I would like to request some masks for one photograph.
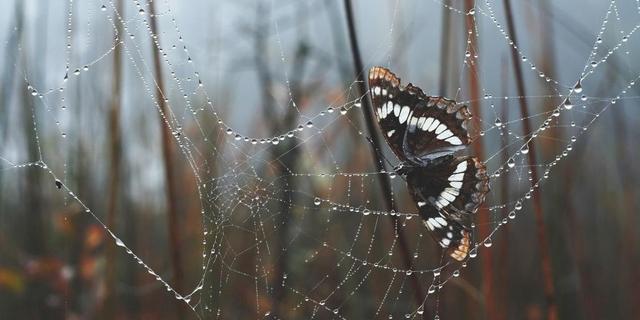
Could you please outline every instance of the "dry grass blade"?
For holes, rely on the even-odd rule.
[[[542,200],[539,192],[539,188],[534,188],[533,193],[533,206],[536,223],[538,241],[541,257],[541,266],[543,274],[544,287],[544,291],[547,304],[547,319],[557,319],[557,309],[555,300],[552,267],[542,209]],[[523,99],[520,99],[520,108],[525,136],[529,136],[532,132],[529,114],[526,97],[527,96],[521,67],[516,49],[512,48],[511,52],[513,65],[516,79],[516,83],[518,94]],[[518,44],[512,14],[510,0],[503,0],[505,11],[508,32],[515,46]],[[528,160],[530,164],[536,163],[536,158],[535,144],[532,140],[529,144]],[[532,184],[537,183],[538,179],[537,170],[536,166],[531,166],[531,178]]]
[[[371,149],[372,156],[375,161],[376,167],[379,173],[384,170],[384,164],[379,154],[376,150],[381,150],[381,146],[379,138],[376,132],[373,117],[370,97],[367,93],[367,82],[364,75],[364,67],[361,58],[355,27],[355,21],[353,16],[353,12],[350,0],[344,0],[350,42],[354,65],[355,72],[359,87],[359,91],[362,97],[362,108],[365,124],[373,145]],[[394,228],[393,232],[398,235],[399,248],[403,257],[404,267],[408,270],[413,270],[412,260],[404,234],[399,228],[399,224],[396,216],[390,216]],[[388,176],[382,175],[378,180],[383,193],[383,197],[387,211],[394,210],[394,206],[391,196],[391,185]],[[425,295],[415,272],[411,277],[414,288],[416,304],[421,307]],[[425,316],[429,312],[424,312]]]
[[[497,319],[497,313],[494,288],[493,257],[493,252],[487,249],[482,256],[482,270],[483,278],[482,280],[485,306],[487,318],[492,319]],[[476,115],[473,119],[475,128],[480,128],[479,118],[481,114],[480,101],[480,86],[477,74],[477,59],[472,63],[468,63],[469,96],[472,113]],[[478,211],[478,227],[481,238],[490,234],[490,216],[487,206],[482,206]],[[477,35],[475,31],[475,23],[473,15],[467,14],[465,17],[466,30],[472,31],[469,34],[469,50],[474,57],[477,52]],[[485,149],[482,139],[478,139],[474,143],[475,154],[481,159],[485,159]],[[474,0],[465,0],[465,11],[468,12],[474,8]]]

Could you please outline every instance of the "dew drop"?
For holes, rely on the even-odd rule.
[[[345,115],[347,112],[347,110],[344,106],[340,108],[340,113],[341,115]]]
[[[313,123],[310,121],[309,120],[306,124],[307,129],[308,128],[312,128],[313,127]]]
[[[484,246],[488,248],[490,248],[492,245],[492,240],[491,238],[487,238],[484,243]]]
[[[513,158],[510,158],[507,163],[508,167],[511,168],[515,167],[515,162]]]
[[[515,210],[519,210],[518,211],[522,209],[523,205],[522,207],[522,203],[521,201],[517,201],[515,205]]]
[[[321,199],[317,197],[314,199],[314,204],[317,206],[321,204]]]
[[[106,9],[107,9],[105,5],[103,4],[100,9],[102,11],[106,11]]]
[[[573,107],[573,105],[569,99],[568,97],[564,102],[564,108],[567,110],[571,110]]]
[[[501,127],[502,126],[502,122],[500,118],[496,118],[495,123],[495,124],[497,127]]]
[[[139,9],[138,13],[140,14],[138,15],[144,15],[145,13],[144,9],[140,8],[142,9]]]
[[[362,212],[364,216],[370,215],[371,211],[368,209],[364,209]]]
[[[579,79],[578,81],[574,87],[573,91],[576,93],[581,93],[583,90],[581,83],[581,82]]]
[[[61,189],[63,185],[61,181],[57,179],[55,179],[55,184],[58,189]]]

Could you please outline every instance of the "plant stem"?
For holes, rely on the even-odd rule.
[[[496,319],[497,317],[495,298],[493,266],[493,254],[492,250],[486,250],[483,255],[482,260],[482,271],[483,277],[482,282],[487,319]],[[480,124],[479,120],[481,115],[480,101],[480,85],[477,76],[477,59],[473,60],[470,59],[468,64],[469,96],[472,113],[477,115],[473,117],[474,127],[479,128]],[[473,15],[467,14],[465,17],[466,30],[470,31],[469,36],[469,50],[474,57],[477,53],[478,44],[477,41],[477,35],[475,31],[475,23]],[[491,230],[489,228],[491,221],[489,212],[487,207],[483,206],[478,210],[478,228],[480,236],[484,237],[490,234]],[[475,154],[481,159],[485,159],[483,139],[479,139],[474,142]],[[475,4],[473,0],[465,0],[465,11],[468,12],[473,9]]]
[[[535,217],[537,230],[538,244],[541,256],[541,266],[543,274],[544,288],[544,292],[547,304],[547,319],[553,320],[557,318],[557,308],[555,298],[553,278],[552,266],[546,234],[542,209],[542,200],[539,192],[539,188],[533,188],[533,206]],[[520,98],[520,108],[525,136],[529,136],[532,132],[526,97],[526,93],[521,66],[519,62],[518,52],[513,47],[511,51],[512,57],[512,61],[516,78],[517,91]],[[508,32],[515,46],[519,44],[518,43],[512,16],[512,12],[510,0],[503,0],[505,11]],[[532,140],[529,144],[528,160],[531,167],[531,178],[532,184],[536,184],[538,180],[537,169],[534,165],[536,157],[535,145]]]
[[[181,256],[177,201],[177,187],[174,175],[174,170],[172,140],[172,136],[169,125],[170,117],[164,97],[164,88],[162,71],[161,54],[158,48],[158,43],[151,44],[154,52],[153,56],[156,79],[156,99],[161,111],[160,120],[162,139],[162,149],[164,161],[165,175],[166,183],[168,219],[167,224],[169,235],[171,261],[173,272],[173,287],[178,292],[183,291],[183,273],[181,263]],[[158,37],[156,41],[160,42],[155,11],[155,2],[149,3],[150,20],[150,24],[153,35]],[[178,318],[183,318],[183,310],[182,306],[178,306]]]
[[[362,108],[364,119],[368,133],[372,140],[371,152],[378,172],[381,172],[385,169],[384,164],[379,154],[376,150],[381,150],[381,146],[380,141],[375,129],[370,98],[368,94],[367,83],[364,73],[364,67],[362,62],[356,33],[352,7],[350,0],[344,0],[351,49],[356,77],[358,82],[358,86],[362,100]],[[403,234],[397,217],[389,215],[392,221],[393,232],[397,235],[400,250],[402,255],[404,266],[407,270],[413,270],[412,259],[408,249],[407,241]],[[395,206],[391,197],[391,184],[388,176],[382,175],[378,181],[382,190],[384,203],[388,211],[395,210]],[[425,296],[416,273],[410,276],[414,287],[414,297],[418,306],[423,306],[423,300]],[[429,313],[425,310],[424,314]]]

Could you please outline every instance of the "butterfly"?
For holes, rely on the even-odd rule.
[[[408,188],[426,227],[435,240],[456,260],[461,261],[467,257],[471,246],[471,235],[467,222],[483,202],[489,190],[489,181],[485,166],[478,158],[471,156],[457,156],[458,152],[464,150],[472,142],[467,129],[471,116],[467,107],[442,97],[428,96],[419,88],[410,83],[402,87],[400,80],[394,73],[383,67],[374,67],[370,69],[368,79],[373,108],[380,129],[388,145],[401,162],[395,171],[405,178]]]

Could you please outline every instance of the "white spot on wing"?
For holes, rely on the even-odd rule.
[[[451,137],[446,139],[446,141],[453,145],[461,145],[462,143],[462,142],[458,137],[454,136]]]
[[[418,202],[417,203],[418,207],[422,207],[426,205],[426,202],[420,201]]]
[[[448,247],[450,244],[451,240],[446,238],[443,238],[441,241],[441,245],[444,247]]]
[[[374,88],[374,94],[376,95],[380,95],[381,91],[381,88],[377,86],[375,87]]]
[[[467,161],[464,161],[458,164],[456,169],[454,173],[462,173],[466,171],[467,167]]]
[[[460,181],[450,181],[450,185],[455,188],[458,189],[460,189],[462,186],[462,182]]]
[[[400,114],[400,112],[401,108],[400,105],[396,104],[394,106],[393,112],[394,110],[394,114],[397,118]]]
[[[436,119],[429,117],[425,120],[425,121],[423,125],[422,126],[422,130],[426,131],[429,127],[434,121]]]
[[[445,191],[440,194],[441,197],[450,202],[453,202],[455,200],[455,196],[454,196],[448,192]]]
[[[452,175],[447,179],[450,181],[462,181],[463,179],[464,173],[457,173]]]
[[[404,106],[400,112],[399,118],[399,122],[402,124],[403,123],[407,120],[409,113],[410,109],[408,108],[410,107]]]
[[[441,133],[445,130],[447,130],[447,129],[446,125],[442,124],[441,124],[436,128],[435,133],[435,134],[439,135]]]
[[[392,130],[391,130],[387,132],[387,136],[390,137],[395,133],[395,129],[394,129]]]
[[[430,132],[434,130],[440,123],[440,121],[436,119],[434,119],[432,123],[428,128],[427,130]]]
[[[418,128],[422,128],[422,126],[424,123],[426,119],[425,117],[420,117],[417,122],[417,126]]]
[[[444,140],[454,135],[453,134],[450,130],[446,129],[448,130],[446,130],[439,134],[436,138],[440,140]]]

